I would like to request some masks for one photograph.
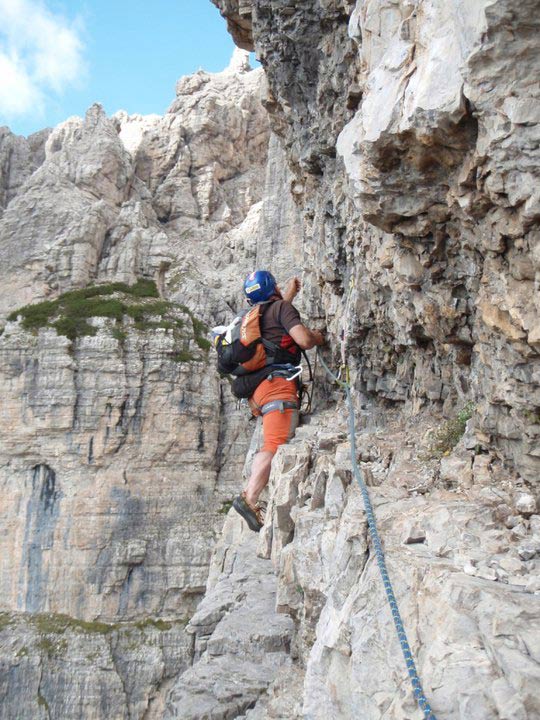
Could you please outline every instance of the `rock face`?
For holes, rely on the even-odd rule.
[[[238,45],[255,50],[266,72],[268,92],[264,102],[273,129],[283,142],[293,177],[291,191],[304,216],[307,306],[311,318],[327,325],[335,354],[343,334],[358,409],[369,410],[362,421],[392,440],[386,450],[369,434],[360,442],[390,564],[427,691],[439,717],[533,717],[539,712],[531,690],[538,681],[538,654],[527,647],[528,625],[539,621],[535,540],[538,466],[538,219],[535,181],[538,174],[537,25],[534,1],[517,7],[506,0],[470,3],[347,1],[303,3],[216,0]],[[326,460],[309,449],[317,446],[316,431],[309,426],[305,447],[282,451],[260,552],[272,559],[278,573],[277,605],[296,620],[292,652],[305,676],[300,717],[412,717],[404,679],[389,617],[380,619],[385,602],[366,539],[356,488],[349,487],[346,465],[339,471],[343,451]],[[464,426],[448,446],[434,453],[433,437],[451,437],[457,421],[471,415],[466,445],[452,449]],[[510,640],[501,640],[494,614],[509,618]],[[417,434],[406,451],[407,418],[413,418]],[[288,688],[278,682],[267,698],[287,698]],[[449,419],[444,430],[431,415],[439,410]],[[275,717],[268,706],[253,717]],[[340,423],[331,414],[327,428]]]
[[[538,338],[538,199],[534,179],[538,173],[538,94],[534,79],[538,69],[534,1],[522,3],[518,9],[509,1],[463,3],[423,2],[316,2],[296,7],[278,2],[250,2],[216,2],[228,19],[237,43],[254,48],[266,71],[269,90],[265,102],[274,131],[282,136],[295,178],[291,190],[304,211],[313,315],[327,316],[336,335],[345,329],[356,386],[379,400],[397,402],[414,411],[429,403],[437,403],[446,413],[473,397],[476,405],[475,420],[484,437],[531,482],[538,477]]]
[[[0,703],[6,720],[37,717],[273,719],[419,719],[376,564],[358,486],[352,481],[348,432],[342,400],[319,368],[313,416],[274,460],[265,527],[255,538],[225,503],[239,487],[251,429],[208,357],[203,324],[221,324],[240,306],[239,278],[254,266],[270,265],[280,279],[303,269],[302,310],[310,325],[328,328],[328,362],[346,353],[359,426],[357,459],[369,486],[393,584],[426,694],[438,718],[534,720],[539,714],[540,532],[538,487],[540,415],[538,341],[538,69],[536,3],[505,0],[445,3],[434,0],[330,0],[293,4],[269,0],[216,0],[239,47],[256,51],[265,70],[248,71],[246,52],[237,52],[223,74],[197,73],[178,82],[176,99],[165,116],[106,116],[100,107],[25,141],[3,130],[0,139],[1,306],[0,371],[4,392],[0,413],[0,513],[2,517],[0,607]],[[116,283],[93,315],[73,289]],[[84,332],[71,331],[57,309],[69,301],[81,311]],[[155,282],[161,298],[126,299],[140,279]],[[20,306],[46,300],[31,316]]]
[[[4,387],[0,433],[1,555],[2,665],[10,680],[0,691],[3,717],[57,717],[136,717],[159,712],[159,690],[192,662],[193,644],[182,628],[204,593],[212,550],[223,519],[223,504],[238,489],[250,434],[246,414],[238,410],[208,355],[205,326],[230,320],[240,301],[240,280],[256,262],[276,261],[284,269],[288,255],[298,256],[301,240],[299,213],[291,202],[273,210],[262,199],[266,175],[272,192],[278,194],[287,172],[275,138],[268,152],[270,132],[260,98],[262,70],[250,71],[246,52],[236,54],[225,72],[211,75],[202,71],[178,82],[176,99],[166,116],[107,116],[99,106],[91,107],[84,119],[72,118],[59,127],[24,140],[2,130],[1,144],[2,332],[0,336],[0,373]],[[106,304],[122,300],[123,292],[109,294],[85,331],[66,338],[66,318],[44,319],[24,328],[26,302],[63,302],[74,289],[111,283],[131,285],[141,278],[154,281],[164,300],[130,298],[131,315],[112,318]],[[153,304],[175,307],[173,318],[140,314]],[[69,682],[57,674],[64,663],[74,669]],[[84,319],[86,299],[72,299]],[[20,705],[22,687],[29,688],[28,703]],[[290,232],[282,239],[273,217]],[[259,233],[268,239],[257,250]],[[104,672],[91,674],[96,663]]]
[[[115,625],[81,622],[65,616],[0,614],[0,642],[2,648],[0,690],[3,718],[61,718],[70,719],[95,717],[134,718],[155,710],[151,701],[168,682],[191,663],[192,640],[185,632],[183,624],[162,622]]]
[[[169,694],[164,718],[196,719],[203,717],[237,717],[254,705],[280,671],[285,672],[292,668],[289,654],[293,623],[290,617],[276,611],[276,584],[272,565],[256,556],[255,537],[237,517],[230,516],[226,521],[219,544],[215,552],[205,597],[185,630],[194,638],[195,648],[193,665],[179,676]]]
[[[41,164],[44,160],[44,145],[51,130],[43,130],[26,138],[14,135],[5,127],[1,127],[0,132],[0,213],[17,194],[24,183]]]
[[[195,641],[195,663],[175,681],[168,697],[166,718],[242,717],[251,720],[277,718],[398,719],[423,717],[415,704],[368,531],[361,493],[352,476],[347,424],[333,409],[319,414],[279,451],[274,463],[268,497],[267,518],[256,548],[240,518],[231,510],[214,556],[205,597],[186,629]],[[360,468],[368,483],[392,581],[423,685],[437,718],[535,718],[540,711],[538,700],[540,649],[536,641],[540,627],[539,603],[540,565],[535,557],[540,544],[538,516],[523,493],[514,496],[505,467],[490,453],[474,454],[471,431],[465,434],[442,471],[439,461],[429,457],[429,418],[405,425],[397,414],[382,428],[357,433]],[[277,588],[268,575],[272,567],[277,576]],[[362,414],[364,426],[372,418]]]
[[[219,430],[214,411],[220,394],[218,381],[204,360],[180,363],[173,358],[174,342],[170,331],[155,331],[153,338],[132,329],[122,347],[105,326],[93,337],[80,338],[74,351],[66,337],[58,337],[54,330],[41,330],[36,339],[15,332],[2,339],[2,379],[8,389],[3,406],[5,429],[2,433],[2,525],[9,530],[2,537],[2,599],[4,606],[22,611],[64,613],[78,618],[111,621],[130,618],[187,616],[204,589],[218,511],[225,488],[214,494],[217,479],[216,458]],[[159,523],[152,515],[156,502],[161,507]]]

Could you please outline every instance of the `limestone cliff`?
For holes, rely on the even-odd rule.
[[[372,492],[391,570],[427,692],[438,718],[532,718],[538,716],[539,656],[536,640],[540,615],[538,547],[539,322],[538,101],[537,3],[405,1],[376,0],[299,3],[216,0],[238,45],[255,51],[265,70],[269,90],[264,100],[273,130],[281,137],[294,178],[289,188],[304,216],[307,291],[309,314],[328,326],[336,364],[342,336],[351,373],[361,430],[359,460]],[[296,622],[291,642],[295,671],[285,670],[248,717],[365,718],[421,717],[415,710],[365,526],[359,491],[351,481],[344,411],[339,409],[305,428],[295,443],[281,452],[272,478],[267,521],[258,552],[273,561],[278,576],[277,607]],[[196,637],[201,632],[198,614],[189,627]]]
[[[280,277],[303,271],[302,310],[311,324],[328,327],[327,359],[337,365],[342,344],[351,372],[358,423],[358,461],[369,485],[392,577],[422,681],[438,719],[532,719],[540,715],[540,534],[538,488],[540,414],[538,340],[538,102],[537,3],[503,0],[445,3],[434,0],[331,0],[291,3],[280,0],[216,0],[239,47],[256,51],[264,69],[250,72],[240,52],[223,74],[198,73],[177,83],[177,98],[165,116],[106,116],[100,108],[26,140],[0,134],[0,246],[2,279],[0,365],[4,390],[0,443],[1,542],[0,718],[339,719],[402,720],[422,717],[413,701],[366,527],[360,492],[352,480],[347,429],[342,398],[318,369],[313,416],[274,460],[265,528],[256,538],[224,503],[238,487],[252,429],[209,363],[203,325],[229,318],[240,302],[237,279],[254,265],[271,265]]]
[[[3,717],[142,717],[148,710],[157,688],[190,663],[193,645],[183,628],[204,593],[212,549],[223,521],[224,506],[237,488],[250,434],[249,419],[239,412],[209,358],[206,326],[230,319],[239,301],[239,279],[257,262],[286,266],[300,249],[299,216],[295,207],[267,205],[263,197],[264,186],[277,195],[287,171],[259,100],[263,71],[251,71],[245,52],[238,52],[224,73],[201,73],[179,80],[175,102],[164,116],[107,116],[99,106],[91,107],[84,118],[71,118],[57,128],[23,139],[3,129],[0,141],[2,204],[0,221],[2,294],[1,298],[0,371],[3,388],[0,441],[0,515],[2,520],[0,596],[3,678],[0,694]]]
[[[537,1],[515,4],[506,0],[446,3],[435,0],[379,0],[302,3],[297,6],[281,2],[224,0],[220,5],[240,46],[254,47],[266,71],[269,89],[265,102],[273,129],[282,136],[295,177],[291,190],[304,211],[314,308],[330,317],[335,335],[345,326],[358,387],[376,398],[417,408],[436,402],[447,411],[472,397],[476,405],[475,422],[487,442],[495,444],[522,476],[533,482],[539,473],[537,409],[539,405],[538,271],[538,110],[536,21]]]

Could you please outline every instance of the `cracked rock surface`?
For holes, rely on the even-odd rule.
[[[295,441],[279,449],[272,471],[266,521],[258,542],[259,560],[253,555],[253,542],[240,563],[238,533],[248,531],[232,509],[215,556],[206,596],[188,627],[202,651],[201,658],[182,677],[181,685],[168,698],[180,718],[183,708],[190,707],[189,718],[215,717],[340,719],[421,718],[423,713],[416,707],[367,528],[360,489],[352,478],[346,427],[333,413],[322,413],[298,431]],[[395,419],[375,432],[366,429],[358,433],[358,462],[368,483],[390,575],[423,686],[436,715],[442,718],[535,718],[540,710],[536,689],[540,680],[539,611],[540,566],[538,556],[527,560],[522,546],[539,547],[538,514],[528,516],[500,464],[491,456],[466,449],[467,435],[449,458],[469,463],[472,475],[468,483],[457,466],[442,477],[440,461],[427,457],[417,462],[417,426]],[[265,565],[272,565],[277,577],[276,610],[292,622],[287,632],[293,666],[267,673],[269,688],[252,687],[258,675],[252,671],[247,679],[231,660],[239,691],[235,713],[240,713],[243,700],[254,702],[244,714],[228,714],[229,690],[215,690],[223,700],[217,711],[215,693],[201,688],[222,688],[222,653],[241,647],[234,660],[249,661],[262,643],[276,647],[275,606],[266,608],[253,587]],[[515,525],[507,520],[518,504],[523,509]],[[235,616],[245,608],[248,614],[240,624]],[[246,608],[253,601],[257,611]]]
[[[327,328],[326,358],[334,369],[347,356],[358,426],[357,458],[371,494],[391,577],[422,683],[438,718],[449,720],[535,720],[540,714],[540,597],[539,398],[538,2],[502,0],[326,0],[292,3],[275,0],[216,0],[240,49],[222,74],[197,73],[178,82],[175,99],[165,116],[107,115],[99,108],[24,140],[0,130],[0,319],[0,376],[3,392],[0,408],[0,715],[8,720],[82,718],[301,720],[419,720],[373,553],[359,490],[353,479],[344,403],[318,365],[313,416],[274,460],[265,526],[257,538],[225,503],[239,489],[253,426],[236,406],[206,350],[204,326],[229,321],[241,304],[239,279],[255,266],[269,266],[281,281],[302,272],[301,310],[309,326]],[[99,316],[88,318],[93,334],[70,340],[48,323],[26,330],[20,308],[78,288],[143,279],[154,282],[162,302],[173,302],[176,323]],[[263,68],[250,72],[246,52],[255,49]],[[260,428],[255,431],[248,456],[257,448]]]
[[[268,90],[264,100],[273,130],[282,138],[294,179],[290,188],[304,215],[308,302],[310,314],[329,327],[333,338],[344,332],[355,385],[382,406],[389,401],[401,405],[406,413],[433,404],[449,414],[472,399],[480,440],[497,446],[502,456],[533,484],[538,478],[539,343],[538,129],[539,113],[536,0],[515,4],[509,0],[446,3],[438,0],[337,0],[295,4],[279,2],[214,0],[228,20],[234,40],[255,50],[266,72]]]

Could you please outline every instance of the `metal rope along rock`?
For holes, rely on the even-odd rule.
[[[345,380],[341,379],[331,371],[318,351],[319,358],[324,369],[331,379],[335,382],[344,390],[347,402],[349,414],[348,420],[351,451],[351,461],[354,475],[359,484],[363,499],[370,534],[380,572],[396,629],[399,641],[407,667],[414,695],[427,720],[437,720],[431,708],[423,691],[412,654],[386,565],[383,548],[378,532],[374,513],[366,485],[364,481],[356,459],[355,414],[352,399],[347,367],[343,366],[345,373]]]

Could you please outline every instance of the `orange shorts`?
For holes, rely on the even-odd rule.
[[[290,408],[281,412],[277,410],[269,412],[263,416],[263,437],[264,441],[261,450],[275,453],[278,447],[285,443],[293,437],[298,423],[298,410]],[[296,383],[282,378],[275,378],[271,380],[264,380],[257,388],[252,397],[257,406],[261,407],[267,403],[276,400],[298,401],[298,393]]]

